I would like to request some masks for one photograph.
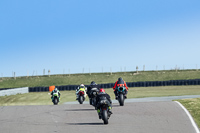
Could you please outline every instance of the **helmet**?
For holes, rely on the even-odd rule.
[[[98,85],[93,81],[92,80],[91,85]]]
[[[99,91],[99,93],[105,93],[105,91],[102,87]]]
[[[120,76],[118,79],[118,81],[123,80]]]
[[[56,89],[55,87],[54,92],[57,92],[57,88]]]
[[[84,86],[84,84],[79,85],[82,86]]]
[[[83,84],[82,85],[81,83],[80,88],[85,88]]]

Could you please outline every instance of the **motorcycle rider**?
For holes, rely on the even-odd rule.
[[[80,91],[84,91],[84,98],[86,98],[87,94],[86,95],[87,87],[84,86],[84,84],[81,84],[81,85],[77,87],[76,91],[75,95],[76,93],[76,100],[78,100],[78,96],[79,98],[78,94]]]
[[[91,98],[91,97],[90,93],[92,88],[97,88],[98,92],[100,90],[100,86],[98,85],[93,81],[92,81],[90,85],[87,89],[87,94],[90,100]]]
[[[127,98],[128,88],[128,87],[125,81],[120,77],[121,78],[117,78],[119,79],[115,82],[115,84],[113,88],[116,100],[117,98],[118,100],[117,88],[116,90],[117,87],[122,85],[123,86],[127,89],[125,89],[125,93],[124,97]]]
[[[53,94],[58,92],[59,98],[59,102],[60,100],[60,95],[61,95],[58,89],[56,87],[51,93],[52,97],[51,95],[52,102],[53,100]]]
[[[99,92],[96,98],[96,102],[97,112],[99,116],[99,119],[101,119],[100,110],[100,104],[101,106],[100,101],[103,100],[107,100],[106,104],[109,106],[109,110],[108,111],[110,116],[112,114],[112,110],[111,112],[112,106],[112,100],[110,98],[110,94],[109,96],[106,92],[105,94],[105,91],[102,87],[99,91]]]

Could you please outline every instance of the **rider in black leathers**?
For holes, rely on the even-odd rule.
[[[100,88],[100,87],[101,86],[97,85],[93,80],[88,88],[87,86],[87,94],[90,99],[91,97],[90,92],[92,88],[97,88],[99,92]]]

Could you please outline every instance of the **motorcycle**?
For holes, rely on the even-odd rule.
[[[98,89],[96,88],[92,88],[90,92],[90,97],[91,95],[90,99],[89,103],[90,101],[90,105],[96,106],[96,97],[98,93]]]
[[[54,93],[56,92],[53,93],[53,98],[52,103],[53,101],[54,105],[57,105],[60,100],[58,92]]]
[[[118,99],[120,106],[124,106],[124,104],[125,96],[124,98],[125,93],[125,89],[127,89],[123,86],[118,86],[118,87],[117,91],[118,89],[117,93],[118,95]]]
[[[109,108],[108,104],[106,103],[109,101],[105,100],[101,100],[100,103],[100,114],[99,114],[101,119],[103,120],[104,124],[108,124],[108,119],[110,118],[111,114],[108,112]]]
[[[79,97],[78,98],[79,103],[82,104],[83,104],[83,103],[85,99],[84,95],[84,91],[79,91],[78,94]]]

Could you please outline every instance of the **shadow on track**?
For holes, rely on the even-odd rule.
[[[65,124],[72,125],[105,125],[102,123],[67,123]]]
[[[94,111],[96,109],[67,109],[69,110],[64,110],[67,111]]]

